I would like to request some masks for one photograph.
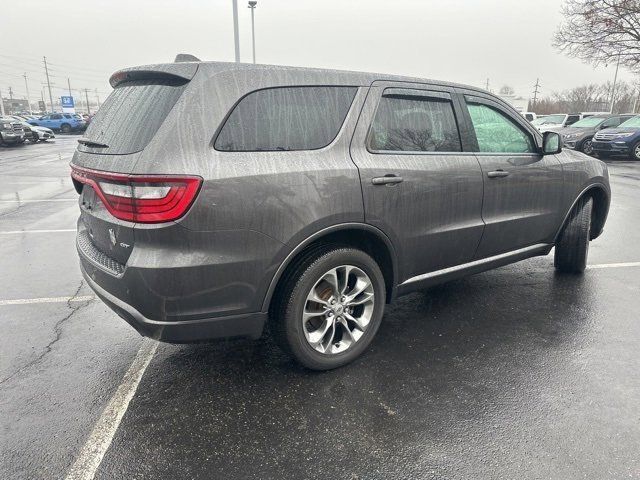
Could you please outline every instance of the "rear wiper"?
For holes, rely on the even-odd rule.
[[[99,148],[108,148],[110,147],[106,144],[97,142],[84,137],[77,140],[80,144],[90,147]]]

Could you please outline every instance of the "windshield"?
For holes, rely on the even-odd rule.
[[[636,128],[640,127],[640,116],[635,116],[619,125],[619,128],[626,128],[630,127],[632,128]]]
[[[598,126],[601,123],[607,119],[603,117],[599,117],[591,116],[578,121],[571,125],[571,127],[580,128],[585,128]]]
[[[118,85],[97,112],[93,120],[89,125],[84,137],[98,144],[103,144],[109,146],[96,149],[89,144],[78,145],[78,150],[94,153],[111,154],[128,154],[138,152],[144,149],[151,140],[184,90],[187,83],[161,79],[157,80],[135,80]]]

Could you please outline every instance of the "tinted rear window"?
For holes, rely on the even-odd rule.
[[[108,148],[95,148],[84,145],[79,145],[78,149],[87,152],[107,154],[124,154],[133,153],[143,150],[151,140],[185,88],[186,83],[164,80],[138,80],[119,84],[99,109],[85,133],[84,137],[96,142],[108,145]]]
[[[215,149],[223,151],[271,151],[310,150],[325,147],[333,141],[341,127],[355,95],[357,87],[339,87],[319,86],[317,87],[286,87],[266,89],[253,92],[241,99],[229,116],[215,141]]]

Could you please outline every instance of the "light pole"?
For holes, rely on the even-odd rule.
[[[611,97],[610,108],[610,112],[608,113],[613,113],[615,94],[618,72],[620,61],[621,52],[619,52],[614,79],[612,87]]]
[[[251,15],[252,37],[253,57],[253,61],[254,65],[256,62],[255,47],[255,35],[254,16],[254,12],[258,1],[252,0],[248,2],[248,6],[251,10]]]
[[[240,62],[239,33],[238,20],[238,9],[237,0],[232,0],[233,12],[234,36],[235,58],[235,62],[238,63]]]
[[[29,114],[30,114],[34,113],[32,111],[30,99],[29,89],[28,84],[26,71],[23,76],[25,81],[26,92],[27,96],[28,108]]]

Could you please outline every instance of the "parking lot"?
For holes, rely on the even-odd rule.
[[[0,149],[0,350],[1,479],[64,478],[130,479],[135,478],[348,478],[377,479],[402,478],[640,478],[640,373],[638,359],[640,340],[640,162],[609,161],[613,198],[605,233],[590,245],[589,268],[582,277],[554,274],[552,255],[540,257],[404,297],[388,308],[380,330],[368,352],[349,366],[320,374],[304,370],[279,351],[268,336],[256,341],[240,339],[193,345],[158,344],[142,338],[96,298],[82,281],[73,239],[78,208],[67,168],[78,137],[64,134],[52,142]]]

